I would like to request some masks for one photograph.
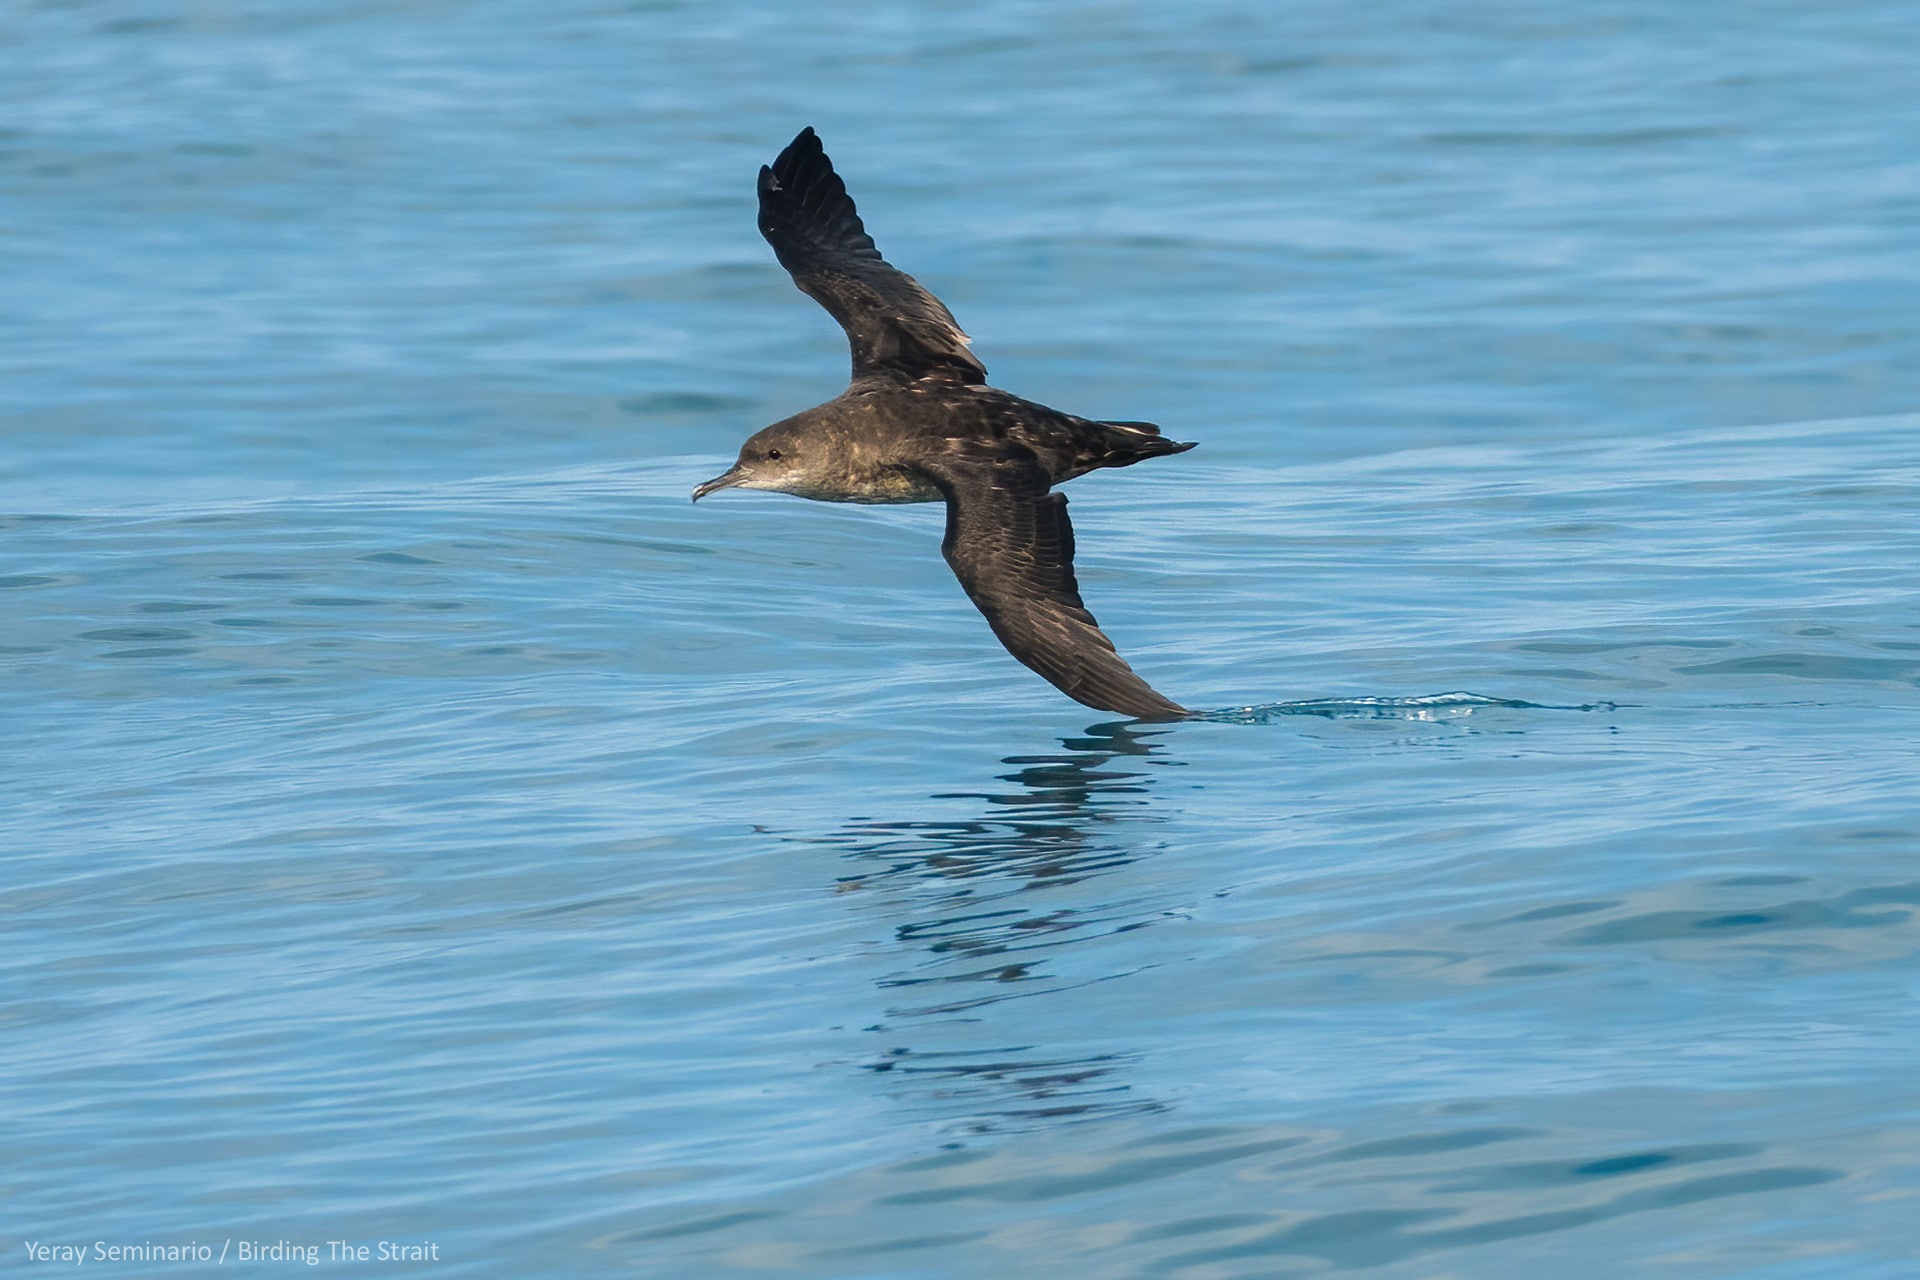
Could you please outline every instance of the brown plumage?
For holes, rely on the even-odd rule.
[[[1081,600],[1072,566],[1074,544],[1064,496],[1050,488],[1094,469],[1127,465],[1195,447],[1166,439],[1152,423],[1088,421],[986,386],[986,373],[951,314],[930,292],[882,258],[812,128],[807,128],[759,175],[759,227],[799,288],[820,303],[846,329],[852,354],[852,383],[838,398],[768,427],[747,441],[732,469],[695,489],[694,499],[728,486],[777,490],[819,500],[873,503],[945,501],[948,514],[943,553],[964,588],[1011,654],[1065,693],[1089,706],[1142,718],[1173,718],[1186,712],[1155,691],[1122,660]]]

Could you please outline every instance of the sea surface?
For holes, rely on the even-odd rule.
[[[845,1280],[1868,1278],[1920,1276],[1920,113],[1911,3],[1029,3],[20,2],[0,8],[0,1216],[7,1269],[138,1275],[348,1271],[413,1277],[772,1276]],[[1153,420],[1198,450],[1072,484],[1082,590],[1124,655],[1195,718],[1134,725],[1071,703],[1005,655],[943,566],[937,507],[855,508],[746,492],[687,502],[753,429],[838,393],[847,367],[841,333],[781,272],[753,225],[756,169],[804,124],[818,127],[885,253],[947,299],[1000,386],[1090,416]]]

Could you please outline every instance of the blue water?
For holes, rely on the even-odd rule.
[[[1920,114],[1909,4],[1176,5],[288,4],[13,4],[0,21],[0,1019],[0,1214],[13,1267],[39,1244],[208,1247],[245,1271],[287,1269],[241,1248],[432,1245],[437,1261],[359,1265],[364,1275],[929,1277],[1892,1277],[1920,1273],[1920,859]],[[1198,719],[1133,728],[1070,703],[1005,656],[942,565],[937,508],[844,508],[755,493],[686,501],[753,429],[839,391],[846,348],[753,230],[753,173],[804,123],[819,128],[884,250],[950,302],[1000,386],[1088,415],[1156,420],[1200,450],[1072,485],[1084,593],[1125,654]],[[205,1274],[221,1263],[89,1260],[114,1274]]]

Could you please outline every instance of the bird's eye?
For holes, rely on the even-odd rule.
[[[769,460],[780,460],[782,456],[781,452],[777,449],[769,449],[767,456]]]

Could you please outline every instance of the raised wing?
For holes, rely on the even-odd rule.
[[[821,304],[847,332],[852,352],[853,376],[946,377],[964,384],[984,384],[986,369],[968,350],[969,340],[943,304],[911,278],[883,260],[811,126],[802,131],[759,176],[759,228],[798,287]]]
[[[1072,566],[1074,543],[1064,495],[1048,492],[1049,478],[1037,461],[1023,450],[1008,450],[991,457],[954,457],[928,468],[947,497],[948,521],[942,552],[968,594],[1010,654],[1074,699],[1093,707],[1135,717],[1166,719],[1186,714],[1184,709],[1156,692],[1122,660],[1080,598]]]

